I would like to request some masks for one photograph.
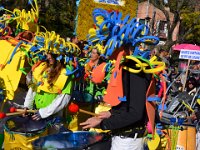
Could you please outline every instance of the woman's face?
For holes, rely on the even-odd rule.
[[[97,49],[93,49],[91,53],[91,58],[90,59],[91,61],[95,61],[99,59],[100,55],[98,54]]]
[[[49,63],[49,64],[53,65],[55,63],[55,59],[53,58],[51,54],[47,54],[47,59]]]
[[[191,90],[194,86],[190,81],[189,81],[188,85]]]
[[[78,41],[78,37],[74,37],[72,40],[72,43],[77,44],[78,44],[79,40]]]

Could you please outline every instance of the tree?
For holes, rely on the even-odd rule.
[[[167,27],[168,31],[168,35],[167,39],[165,43],[162,47],[163,49],[170,50],[170,49],[173,45],[177,43],[181,43],[185,41],[185,39],[190,37],[190,40],[196,30],[199,29],[199,21],[195,21],[195,20],[185,16],[184,13],[194,9],[195,0],[194,1],[182,0],[167,0],[169,1],[163,0],[149,0],[152,4],[163,12],[166,18]],[[175,28],[178,24],[180,22],[186,24],[190,21],[190,25],[186,26],[183,26],[187,28],[185,29],[191,29],[186,31],[188,32],[183,33],[183,35],[177,37],[179,38],[175,41],[173,41],[172,36],[174,34],[172,34]],[[172,12],[174,15],[172,23],[170,20],[169,13],[169,12],[167,9],[166,11],[166,7],[169,7],[170,12]],[[185,18],[188,21],[184,21]],[[192,28],[193,26],[194,28],[194,29]],[[194,16],[196,15],[191,15]],[[183,27],[182,25],[181,27]]]
[[[62,37],[71,37],[74,31],[75,24],[74,17],[75,19],[77,9],[76,8],[76,1],[74,0],[38,0],[39,14],[39,25],[43,26],[49,31],[54,31]],[[28,11],[31,6],[32,5],[28,5],[28,0],[0,0],[0,5],[5,7],[7,9],[12,11],[15,8],[21,9],[19,10],[25,9]]]
[[[75,23],[74,19],[76,14],[76,8],[75,10],[76,5],[74,0],[41,0],[41,1],[40,5],[42,10],[40,11],[43,13],[40,13],[40,24],[46,27],[48,31],[55,31],[63,37],[69,37],[73,35]]]
[[[180,35],[184,35],[182,36],[180,36],[180,40],[184,42],[195,44],[200,45],[200,11],[196,12],[187,12],[186,10],[186,12],[182,14],[181,29],[182,29],[180,33]]]

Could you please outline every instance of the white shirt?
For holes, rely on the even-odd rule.
[[[42,118],[46,118],[54,114],[55,114],[60,111],[65,107],[66,107],[69,102],[70,98],[71,100],[71,95],[65,94],[59,94],[53,101],[51,104],[46,107],[42,108],[39,109],[39,112]],[[34,92],[32,88],[29,88],[29,89],[26,96],[24,104],[24,107],[27,107],[29,109],[33,109],[34,98],[36,94],[36,92]]]

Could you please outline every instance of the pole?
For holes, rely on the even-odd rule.
[[[184,80],[183,87],[182,91],[184,91],[187,79],[189,67],[190,63],[190,59],[188,59],[187,67],[185,76]]]

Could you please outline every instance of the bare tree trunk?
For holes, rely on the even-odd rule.
[[[156,7],[162,11],[165,16],[166,20],[168,33],[167,40],[163,46],[160,46],[166,50],[170,50],[168,49],[178,41],[173,41],[173,35],[172,37],[175,28],[180,21],[180,11],[183,6],[183,3],[186,1],[184,0],[180,0],[182,1],[177,0],[176,2],[176,6],[177,6],[176,10],[174,14],[173,20],[171,22],[170,20],[170,16],[169,14],[170,12],[166,10],[164,3],[164,1],[163,0],[159,0],[155,1],[156,0],[150,0],[151,3]]]
[[[151,24],[151,31],[152,35],[155,35],[155,31],[154,27],[155,23],[155,19],[156,11],[154,11],[153,14]]]

